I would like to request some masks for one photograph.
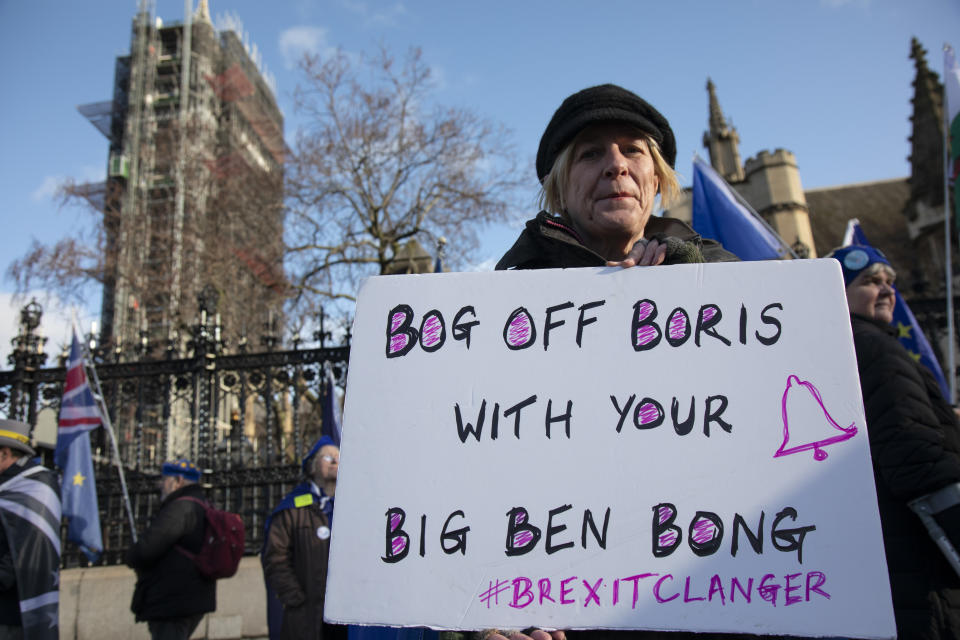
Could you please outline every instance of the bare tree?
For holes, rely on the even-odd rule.
[[[95,216],[83,235],[48,245],[35,244],[7,269],[19,291],[46,289],[69,301],[80,301],[87,290],[83,285],[124,283],[141,309],[161,309],[172,285],[168,258],[177,242],[183,256],[182,283],[214,284],[222,300],[242,300],[240,316],[225,311],[223,321],[231,340],[244,333],[257,342],[260,318],[275,297],[289,296],[305,310],[313,311],[323,300],[353,300],[359,277],[386,272],[414,239],[431,253],[441,237],[446,239],[445,265],[455,269],[471,258],[482,225],[504,219],[515,203],[518,171],[508,131],[467,109],[439,106],[433,100],[435,86],[419,50],[413,48],[399,61],[383,48],[372,56],[354,57],[341,52],[326,60],[307,55],[301,64],[305,79],[296,92],[296,108],[309,124],[300,132],[284,163],[287,212],[276,216],[279,173],[252,171],[250,160],[236,154],[225,156],[201,149],[188,152],[184,190],[188,206],[177,241],[170,210],[155,207],[141,218],[147,222],[134,239],[120,232],[126,184],[112,177],[97,188],[68,182],[61,190],[62,204],[85,204]],[[169,158],[183,136],[175,119],[160,120],[151,142],[155,158]],[[189,119],[185,137],[196,147],[209,138],[204,119]],[[175,183],[161,180],[151,186],[151,197],[173,198]],[[290,314],[296,332],[309,325],[310,314]],[[138,250],[145,254],[142,260],[123,260],[123,251]],[[172,167],[156,166],[157,175],[173,176]],[[276,244],[282,219],[286,248]],[[191,308],[182,308],[180,322],[192,319]]]
[[[282,266],[282,171],[267,172],[251,166],[238,152],[219,155],[217,146],[199,144],[187,154],[185,190],[188,207],[176,241],[170,203],[175,193],[172,180],[158,180],[150,189],[151,200],[162,204],[143,210],[137,234],[124,237],[121,231],[123,200],[127,184],[112,176],[103,183],[83,184],[68,180],[58,188],[59,205],[89,214],[90,222],[79,227],[77,234],[46,245],[34,241],[25,254],[10,263],[6,272],[20,293],[36,290],[49,291],[68,303],[87,304],[91,284],[105,286],[108,291],[121,281],[151,329],[151,343],[158,348],[171,329],[184,333],[196,317],[196,296],[204,285],[212,285],[220,300],[231,302],[219,306],[227,340],[235,344],[241,336],[249,336],[258,349],[262,325],[272,310],[278,317],[288,290]],[[171,145],[181,136],[175,121],[162,121],[152,143],[159,150]],[[177,317],[156,321],[157,309],[166,309],[173,289],[181,290],[184,303]],[[203,140],[213,135],[197,117],[189,123],[186,138]],[[179,242],[182,259],[179,284],[174,286],[171,265],[174,242]],[[141,260],[123,260],[123,251],[133,245],[146,253]],[[172,152],[160,152],[159,157],[170,157]],[[162,167],[164,175],[173,173]]]
[[[75,234],[49,245],[33,240],[27,252],[8,266],[6,276],[14,282],[18,292],[23,293],[34,290],[48,291],[56,294],[67,303],[85,303],[83,287],[87,284],[103,284],[105,275],[109,271],[104,228],[107,218],[117,213],[107,209],[104,204],[106,191],[111,185],[104,183],[94,185],[82,184],[69,180],[58,186],[57,201],[61,207],[76,206],[82,211],[92,214],[92,222],[78,228]]]
[[[515,158],[508,132],[467,109],[434,105],[432,77],[419,49],[411,49],[400,62],[382,47],[376,55],[355,57],[340,51],[328,59],[306,54],[300,65],[305,79],[295,92],[296,109],[309,123],[298,133],[292,158],[287,163],[288,214],[286,219],[287,265],[298,302],[315,303],[324,299],[353,300],[359,276],[387,273],[391,262],[409,240],[416,240],[430,251],[441,237],[447,239],[447,261],[451,267],[461,266],[476,248],[478,230],[486,223],[502,220],[514,204],[518,184]]]

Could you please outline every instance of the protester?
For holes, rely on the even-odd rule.
[[[931,372],[913,358],[897,339],[892,323],[895,300],[893,285],[896,274],[883,254],[871,246],[854,245],[834,250],[830,255],[840,261],[845,283],[865,411],[898,638],[960,638],[960,578],[954,573],[918,518],[907,506],[910,501],[960,481],[960,423]],[[954,540],[960,531],[960,507],[954,507],[937,517]]]
[[[528,223],[516,242],[498,262],[496,269],[529,269],[604,266],[650,266],[689,263],[735,261],[739,259],[714,240],[701,238],[690,226],[679,220],[652,215],[659,194],[661,207],[669,204],[681,191],[674,168],[676,153],[675,138],[667,119],[643,99],[620,86],[605,84],[584,89],[566,98],[554,114],[541,137],[536,159],[537,176],[541,184],[540,203],[543,210]],[[488,636],[493,640],[512,638],[541,640],[583,637],[655,637],[648,633],[601,631],[547,633],[536,629],[526,634],[507,630]]]
[[[15,639],[55,639],[59,638],[58,619],[60,543],[59,537],[61,510],[58,483],[53,473],[34,460],[36,453],[30,445],[30,424],[0,418],[0,541],[0,640]]]
[[[152,640],[187,640],[206,613],[216,610],[216,583],[199,572],[193,560],[176,547],[182,547],[194,555],[201,550],[205,527],[205,509],[196,500],[205,501],[204,492],[199,484],[200,470],[187,459],[163,463],[160,482],[161,500],[159,509],[147,529],[127,553],[126,564],[137,572],[137,580],[131,606],[137,621],[147,621]]]
[[[324,623],[323,616],[327,566],[340,450],[329,436],[323,436],[313,446],[302,462],[303,481],[287,494],[271,514],[266,523],[261,560],[268,592],[268,620],[271,640],[283,639],[346,640],[347,627]]]
[[[540,203],[544,210],[528,223],[513,247],[498,262],[496,269],[526,269],[593,266],[640,266],[738,260],[713,240],[703,239],[682,220],[652,216],[657,194],[666,206],[681,190],[674,170],[676,151],[674,135],[667,120],[642,98],[616,85],[608,84],[587,88],[568,97],[556,111],[542,136],[536,158],[537,175],[542,185]]]

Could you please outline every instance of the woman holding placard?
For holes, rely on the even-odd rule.
[[[516,242],[498,263],[496,269],[527,269],[614,266],[629,267],[732,261],[739,259],[715,241],[701,238],[690,226],[680,220],[652,216],[659,195],[661,205],[666,205],[681,192],[675,170],[676,142],[668,121],[652,106],[634,93],[615,85],[607,84],[584,89],[566,98],[551,119],[541,139],[536,160],[537,174],[542,186],[540,202],[544,210],[528,223]],[[670,640],[692,637],[692,634],[596,630],[566,633],[571,638],[653,638],[669,635]],[[562,631],[495,632],[487,631],[489,640],[551,640],[560,640],[566,636]]]
[[[830,253],[841,263],[852,326],[871,451],[898,638],[960,638],[960,580],[930,536],[919,518],[907,504],[960,482],[960,424],[930,371],[914,359],[897,339],[897,330],[892,324],[895,299],[893,284],[896,274],[883,254],[871,246],[851,245]],[[951,539],[957,540],[960,533],[960,504],[937,514],[936,519]]]
[[[675,219],[652,216],[657,196],[666,205],[681,192],[675,171],[676,142],[668,121],[657,110],[640,97],[616,85],[608,84],[585,89],[568,97],[555,112],[541,139],[535,164],[542,187],[540,201],[544,210],[528,223],[516,243],[498,262],[497,269],[524,269],[599,266],[648,266],[685,263],[731,261],[738,259],[713,240],[702,239],[688,224]]]

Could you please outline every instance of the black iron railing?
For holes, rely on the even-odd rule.
[[[235,353],[226,353],[219,340],[220,328],[210,323],[214,315],[204,312],[181,351],[172,341],[161,358],[150,358],[145,347],[130,353],[94,349],[95,371],[128,485],[135,526],[143,531],[160,500],[156,480],[163,461],[188,457],[204,470],[203,482],[213,503],[242,515],[247,528],[247,552],[256,553],[260,548],[265,517],[298,480],[300,459],[323,431],[324,405],[338,402],[346,381],[350,346],[327,347],[328,334],[323,328],[314,335],[321,346],[302,350],[300,340],[292,339],[293,350],[273,350],[281,341],[277,338],[266,344],[268,351],[249,354],[242,339]],[[65,379],[64,355],[58,366],[45,368],[44,340],[37,331],[42,310],[34,301],[22,309],[19,335],[13,340],[12,370],[0,372],[0,415],[31,423],[45,459],[50,462]],[[132,539],[115,461],[106,429],[91,431],[104,552],[99,564],[120,564]],[[63,544],[63,566],[87,565],[87,560],[74,545]]]

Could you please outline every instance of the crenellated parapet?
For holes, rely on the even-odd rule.
[[[747,160],[744,167],[745,181],[738,186],[738,190],[781,236],[786,243],[794,247],[800,257],[816,257],[816,253],[806,200],[801,182],[795,155],[786,149],[779,148],[772,151],[764,150]]]
[[[795,155],[790,151],[778,148],[772,152],[765,150],[748,159],[745,164],[745,178],[747,183],[744,190],[750,194],[746,197],[759,213],[764,213],[772,207],[781,208],[785,205],[806,209],[806,203]]]

